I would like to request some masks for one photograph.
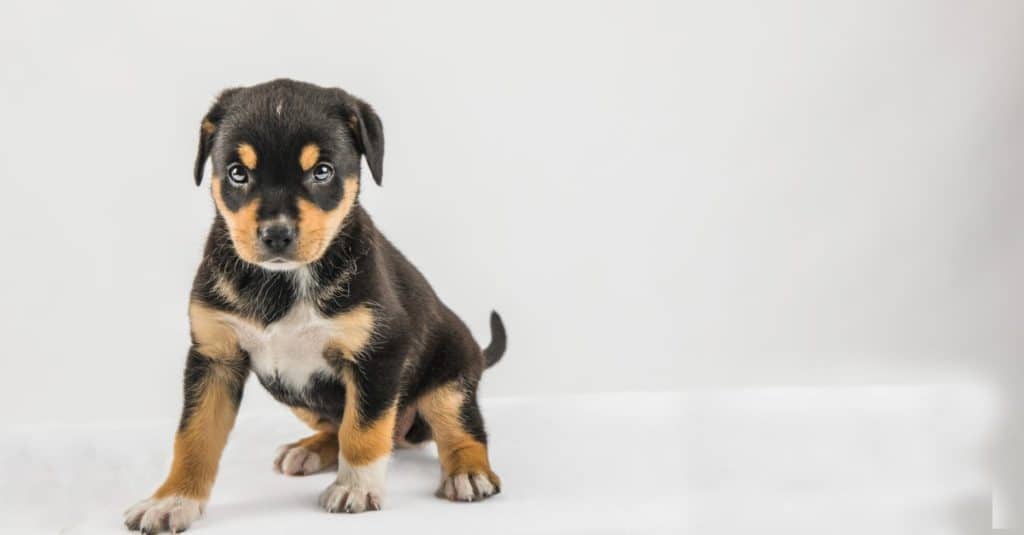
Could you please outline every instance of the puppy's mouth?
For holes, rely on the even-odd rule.
[[[259,265],[263,268],[272,271],[288,271],[296,269],[304,264],[300,262],[282,257],[276,257],[260,262]]]

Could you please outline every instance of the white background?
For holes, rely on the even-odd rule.
[[[177,416],[188,333],[185,303],[213,210],[207,183],[197,190],[190,175],[200,119],[220,89],[284,76],[342,87],[374,104],[384,121],[387,143],[383,189],[365,180],[362,201],[383,231],[422,269],[442,297],[487,343],[486,316],[491,307],[503,313],[511,339],[506,360],[487,375],[483,395],[676,390],[691,386],[964,382],[987,380],[1022,349],[1024,110],[1024,4],[1013,2],[649,2],[594,3],[370,2],[344,3],[122,3],[6,2],[0,14],[0,179],[3,185],[0,332],[5,375],[0,401],[6,423]],[[272,404],[254,381],[247,392],[246,407]]]
[[[0,525],[76,533],[122,533],[118,514],[161,481],[181,403],[181,375],[188,341],[187,298],[213,212],[207,182],[197,190],[190,177],[200,119],[221,89],[285,76],[344,88],[374,104],[383,119],[387,142],[383,189],[365,179],[362,201],[383,231],[422,269],[442,297],[486,344],[488,310],[499,309],[510,333],[509,353],[482,385],[494,461],[506,484],[502,496],[461,513],[458,526],[476,532],[696,532],[786,529],[781,532],[960,533],[1013,523],[1014,500],[1024,498],[1023,384],[1024,314],[1024,3],[1008,1],[536,2],[164,2],[123,2],[4,2],[0,8],[0,362],[0,504]],[[315,513],[315,494],[332,476],[286,479],[268,470],[272,448],[304,431],[251,380],[203,529],[221,533],[345,528],[452,532],[452,506],[430,496],[438,465],[426,449],[396,454],[385,513],[348,520]]]

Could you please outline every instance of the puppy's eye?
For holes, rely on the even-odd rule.
[[[320,163],[315,166],[312,173],[313,181],[319,183],[324,183],[330,180],[334,175],[334,169],[330,164],[324,163]]]
[[[245,167],[237,163],[235,163],[228,166],[227,171],[227,175],[231,182],[237,185],[243,185],[249,181],[248,173]]]

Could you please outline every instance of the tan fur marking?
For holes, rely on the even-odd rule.
[[[214,289],[224,300],[233,305],[238,305],[240,302],[240,297],[235,289],[227,278],[222,275],[217,275]]]
[[[220,456],[236,417],[237,410],[230,394],[230,388],[224,375],[213,373],[197,387],[203,389],[199,401],[191,415],[185,428],[177,433],[174,445],[174,459],[168,477],[160,488],[154,493],[154,497],[182,496],[202,501],[208,499],[218,468]]]
[[[218,211],[226,222],[237,253],[243,259],[251,263],[258,263],[260,260],[256,250],[256,243],[258,224],[257,214],[259,206],[259,200],[254,200],[243,206],[236,212],[231,212],[226,206],[222,198],[221,180],[215,175],[212,180],[212,194]]]
[[[311,143],[304,146],[301,151],[299,159],[300,166],[303,171],[308,171],[319,161],[320,151],[318,145]]]
[[[351,211],[355,203],[359,186],[358,177],[350,176],[344,179],[342,201],[333,210],[323,211],[314,203],[302,198],[297,199],[299,212],[297,254],[298,260],[305,262],[314,262],[322,256],[341,227],[345,218]]]
[[[358,411],[359,397],[355,383],[351,378],[351,372],[347,369],[343,375],[346,387],[346,400],[342,422],[338,435],[343,457],[350,466],[356,467],[366,465],[390,453],[392,448],[392,442],[397,412],[397,406],[392,406],[373,422],[361,422]]]
[[[237,148],[237,153],[240,160],[248,169],[252,170],[256,168],[258,162],[257,153],[250,143],[240,143]]]
[[[340,351],[342,358],[354,362],[372,339],[374,326],[374,314],[371,308],[366,305],[359,305],[331,319],[335,334],[330,338],[329,347]]]
[[[461,422],[460,414],[465,395],[454,383],[438,388],[423,396],[418,402],[418,409],[430,426],[437,445],[442,468],[446,477],[466,473],[485,473],[495,486],[500,486],[500,479],[490,468],[486,445],[478,441],[467,432]]]
[[[322,466],[330,466],[336,462],[339,450],[339,442],[336,430],[329,432],[323,431],[302,439],[291,445],[294,446],[301,446],[319,455]]]
[[[209,135],[213,133],[217,129],[215,124],[208,120],[204,119],[201,125],[201,129],[204,134]]]
[[[334,436],[338,429],[338,425],[326,419],[321,418],[316,414],[309,410],[298,407],[292,407],[291,410],[299,419],[311,428],[318,431],[329,432]]]
[[[212,359],[234,360],[240,359],[242,355],[236,332],[224,319],[225,314],[193,300],[190,304],[189,313],[192,336],[199,352],[203,355]]]

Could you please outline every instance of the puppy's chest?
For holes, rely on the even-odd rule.
[[[284,317],[262,328],[249,324],[236,326],[240,346],[249,354],[253,370],[263,381],[274,380],[296,392],[302,392],[315,374],[337,375],[324,357],[324,351],[331,338],[345,334],[337,332],[336,326],[326,319],[309,303],[297,302]]]

